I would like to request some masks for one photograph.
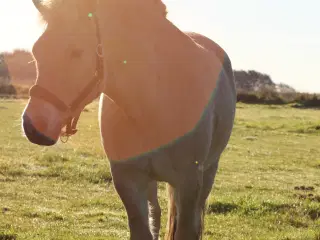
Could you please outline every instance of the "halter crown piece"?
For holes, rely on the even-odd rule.
[[[94,75],[92,79],[71,104],[69,105],[66,104],[55,95],[48,90],[38,85],[32,86],[29,92],[29,96],[38,98],[48,102],[53,105],[59,110],[70,115],[76,111],[80,106],[82,102],[86,99],[93,90],[95,86],[99,86],[100,81],[102,80],[104,75],[103,66],[103,58],[102,51],[101,38],[98,20],[96,16],[89,12],[88,17],[90,18],[94,17],[96,28],[96,35],[98,42],[96,53],[96,70]],[[66,143],[70,136],[74,135],[77,131],[76,126],[79,119],[81,113],[74,117],[69,117],[66,126],[66,130],[60,134],[60,138],[61,142]],[[99,92],[95,98],[99,96]]]

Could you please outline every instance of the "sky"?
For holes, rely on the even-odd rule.
[[[197,32],[207,36],[216,42],[225,49],[231,59],[234,70],[255,70],[270,75],[274,82],[288,84],[299,91],[320,93],[320,16],[319,12],[320,6],[320,0],[200,0],[165,0],[169,13],[168,17],[180,30]],[[1,31],[0,46],[0,51],[11,51],[17,48],[31,49],[32,45],[40,35],[42,31],[37,19],[37,12],[33,5],[31,0],[0,0],[0,27]]]

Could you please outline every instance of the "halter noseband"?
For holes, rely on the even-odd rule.
[[[43,100],[51,104],[61,111],[70,114],[74,112],[78,109],[85,98],[87,98],[92,91],[94,87],[99,85],[100,82],[103,78],[104,73],[103,70],[103,58],[102,51],[101,38],[98,20],[95,14],[94,17],[96,29],[96,35],[98,42],[96,53],[96,70],[94,75],[91,80],[88,84],[81,92],[75,100],[69,105],[66,104],[55,95],[48,90],[38,85],[32,86],[29,92],[30,97],[35,97]],[[66,142],[70,136],[74,135],[77,131],[76,127],[80,114],[75,117],[70,116],[68,120],[67,119],[66,129],[61,135],[60,137],[66,137],[66,140],[61,142]],[[99,96],[99,93],[95,98]]]

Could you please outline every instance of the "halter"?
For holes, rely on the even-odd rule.
[[[78,109],[85,98],[87,98],[92,91],[94,87],[99,85],[100,82],[103,78],[104,73],[103,70],[103,56],[102,49],[101,38],[98,20],[95,14],[94,18],[96,29],[96,35],[98,42],[96,53],[96,70],[94,75],[92,79],[71,104],[69,105],[66,104],[55,95],[48,90],[38,85],[33,85],[29,92],[30,97],[35,97],[43,100],[51,104],[57,108],[57,109],[70,115]],[[67,142],[69,137],[73,135],[77,132],[76,126],[80,116],[81,112],[80,114],[74,117],[70,116],[67,121],[66,130],[60,134],[60,140],[65,143]],[[99,96],[99,92],[95,98]]]

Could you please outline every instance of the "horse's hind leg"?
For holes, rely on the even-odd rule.
[[[152,181],[149,183],[148,190],[149,212],[150,226],[153,237],[153,240],[158,240],[159,236],[160,227],[161,223],[161,209],[158,200],[157,187],[157,183],[156,181]]]
[[[153,238],[149,228],[148,213],[148,187],[149,179],[146,173],[140,170],[137,170],[132,167],[123,165],[111,165],[111,168],[113,177],[114,185],[126,209],[130,230],[130,240],[152,240]]]
[[[220,157],[217,157],[215,162],[203,173],[203,182],[202,189],[200,195],[199,204],[202,210],[202,230],[204,227],[204,222],[206,202],[212,189],[218,166],[218,162]]]
[[[201,238],[202,211],[199,203],[202,185],[200,178],[202,178],[201,173],[198,168],[198,167],[195,163],[194,166],[191,166],[190,170],[186,172],[183,180],[181,185],[176,187],[174,191],[174,195],[175,201],[177,208],[177,220],[176,231],[174,237],[175,240],[197,240]]]

